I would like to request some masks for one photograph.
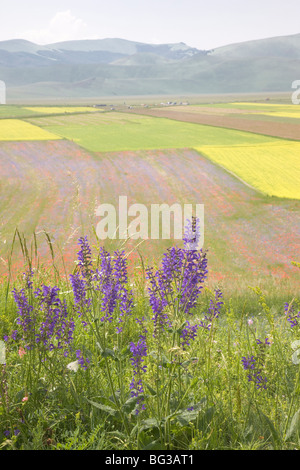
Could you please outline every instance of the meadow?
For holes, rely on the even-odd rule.
[[[0,294],[0,390],[0,449],[5,450],[217,450],[285,450],[300,449],[299,368],[300,335],[299,246],[299,143],[279,137],[146,115],[139,109],[93,113],[82,106],[78,114],[67,112],[65,107],[52,113],[41,106],[41,116],[21,116],[23,111],[3,108],[0,123],[0,255],[1,271]],[[99,240],[95,233],[95,209],[102,201],[116,205],[119,195],[127,195],[129,204],[137,202],[149,206],[153,203],[199,203],[205,206],[204,250],[189,249],[189,242],[202,228],[192,224],[187,227],[187,242],[148,240],[141,244],[132,241]],[[279,104],[241,103],[240,108],[273,113],[293,112]],[[209,107],[235,109],[236,103],[220,103]]]

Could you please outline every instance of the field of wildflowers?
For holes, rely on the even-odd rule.
[[[300,415],[299,404],[300,382],[300,299],[286,298],[286,302],[275,311],[272,305],[267,305],[263,291],[253,286],[253,299],[261,308],[256,316],[251,309],[237,310],[218,285],[212,290],[205,287],[209,271],[209,253],[196,249],[198,226],[191,222],[186,229],[183,248],[174,246],[166,250],[159,267],[145,266],[142,276],[129,277],[126,252],[122,251],[108,252],[101,246],[94,250],[86,236],[78,239],[77,267],[67,280],[57,279],[55,286],[48,276],[28,264],[22,277],[12,286],[7,285],[1,292],[5,312],[0,324],[5,351],[5,360],[0,366],[0,449],[136,450],[265,449],[300,449]]]
[[[44,142],[3,142],[0,149],[1,199],[3,204],[0,216],[0,272],[4,278],[11,269],[12,275],[21,270],[26,250],[35,255],[40,265],[52,267],[52,247],[59,272],[73,272],[76,253],[76,240],[82,232],[94,238],[93,229],[99,220],[95,215],[95,209],[101,203],[109,202],[117,207],[119,195],[128,195],[128,205],[139,202],[150,208],[152,203],[179,203],[204,204],[205,211],[204,246],[210,252],[210,275],[208,281],[221,281],[228,292],[234,288],[241,294],[253,284],[263,287],[267,282],[273,290],[291,293],[298,289],[298,272],[291,262],[297,258],[299,249],[299,210],[296,201],[264,197],[197,152],[189,149],[171,150],[114,152],[93,154],[68,141],[59,140]],[[173,241],[152,240],[139,246],[139,251],[149,265],[157,261]],[[129,258],[130,269],[140,259],[134,243],[127,242],[126,251],[132,251]],[[110,251],[123,247],[107,239],[104,246]],[[10,266],[8,264],[16,226],[21,236],[16,238]],[[23,240],[23,235],[27,242],[27,248]],[[47,232],[50,236],[50,247]]]

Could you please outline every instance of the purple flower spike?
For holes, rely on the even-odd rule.
[[[244,369],[245,370],[249,371],[249,373],[247,377],[249,382],[253,382],[256,384],[256,388],[259,389],[266,389],[267,378],[262,376],[262,372],[261,367],[258,360],[253,356],[249,357],[250,356],[246,357],[242,357],[242,361]]]
[[[81,367],[86,371],[90,363],[90,360],[88,358],[84,358],[82,354],[81,350],[76,350],[76,356],[77,360]]]
[[[134,397],[139,397],[137,403],[137,407],[135,411],[136,414],[145,409],[145,405],[140,403],[144,400],[140,395],[144,393],[143,385],[142,383],[141,374],[146,372],[147,367],[144,363],[144,359],[147,355],[147,345],[145,339],[139,339],[136,344],[132,342],[130,344],[130,351],[132,352],[133,358],[132,356],[131,361],[134,371],[132,380],[130,384],[131,396]]]
[[[93,278],[93,279],[97,285],[96,289],[101,293],[101,310],[104,314],[100,321],[105,321],[112,322],[114,313],[117,308],[119,309],[119,318],[117,319],[118,323],[123,323],[125,317],[131,315],[133,306],[132,293],[127,286],[128,279],[127,268],[127,263],[124,252],[115,251],[113,258],[105,249],[101,248],[100,252],[101,268],[97,269]],[[120,333],[120,327],[117,327],[117,332]]]
[[[284,307],[285,314],[287,318],[287,320],[290,324],[292,329],[300,325],[300,311],[297,313],[295,309],[295,306],[291,303],[286,303]]]
[[[78,255],[78,264],[83,277],[88,279],[89,280],[91,276],[92,267],[91,254],[91,249],[88,243],[88,241],[87,236],[79,238],[78,244],[80,245],[80,250],[77,255]]]
[[[187,348],[185,347],[190,345],[190,341],[194,341],[197,336],[197,331],[199,327],[199,325],[192,325],[188,322],[187,322],[185,327],[182,331],[180,336],[182,339],[181,345],[184,350]]]
[[[152,268],[147,268],[146,273],[149,284],[148,291],[150,295],[150,304],[154,314],[153,318],[154,322],[154,334],[155,336],[160,332],[171,326],[167,311],[171,309],[179,309],[182,314],[192,314],[192,310],[196,307],[199,295],[200,295],[205,281],[207,277],[207,260],[206,253],[192,249],[186,246],[187,235],[184,249],[174,247],[167,250],[163,257],[161,268],[154,273]],[[191,229],[198,231],[197,222]]]

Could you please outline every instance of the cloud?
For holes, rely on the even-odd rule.
[[[40,45],[63,41],[83,39],[87,39],[88,28],[87,24],[83,20],[72,15],[70,10],[66,10],[57,13],[49,22],[47,28],[34,30],[28,30],[25,34],[27,39]]]

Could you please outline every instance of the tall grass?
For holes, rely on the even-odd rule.
[[[36,239],[30,244],[16,231],[12,245],[20,243],[24,259],[24,274],[13,278],[8,260],[8,279],[1,287],[0,339],[4,338],[6,362],[0,366],[0,449],[102,449],[128,450],[273,449],[300,449],[300,360],[300,312],[299,299],[286,298],[275,301],[274,297],[254,286],[243,299],[229,298],[219,284],[212,290],[207,287],[207,272],[210,262],[205,253],[175,247],[166,252],[161,264],[155,270],[142,264],[138,274],[128,274],[126,252],[109,253],[97,245],[90,247],[87,238],[80,238],[76,270],[67,277],[57,269],[53,252],[52,273],[45,269],[37,256]],[[49,250],[53,250],[50,237],[45,235],[49,242]]]

